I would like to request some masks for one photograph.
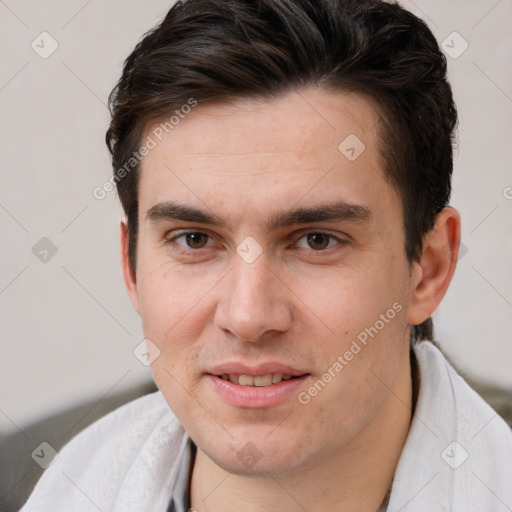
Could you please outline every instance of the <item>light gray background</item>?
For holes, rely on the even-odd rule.
[[[0,390],[0,431],[8,432],[88,400],[94,400],[152,379],[150,372],[131,353],[143,338],[140,323],[123,289],[119,260],[118,224],[122,214],[114,191],[101,201],[94,198],[91,191],[109,178],[111,171],[103,137],[109,120],[105,99],[121,73],[121,65],[143,33],[164,16],[172,2],[139,0],[45,1],[0,0],[0,135],[1,157],[0,220],[2,251],[0,270]],[[444,349],[463,372],[512,389],[512,268],[512,198],[512,152],[512,37],[510,28],[512,1],[421,0],[403,3],[428,22],[440,42],[446,39],[453,52],[461,50],[463,42],[451,33],[457,31],[470,46],[457,58],[447,57],[460,119],[452,204],[460,210],[463,218],[462,238],[468,252],[462,256],[451,288],[435,316],[437,337]],[[41,58],[30,45],[45,30],[58,42],[58,49],[46,59]],[[42,237],[48,237],[59,251],[44,264],[31,251]]]

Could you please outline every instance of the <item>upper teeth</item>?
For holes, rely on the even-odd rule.
[[[256,386],[260,387],[267,386],[281,382],[283,380],[288,380],[292,378],[292,375],[287,374],[275,373],[271,373],[259,376],[255,376],[232,374],[225,374],[221,375],[221,379],[228,380],[233,383],[245,386]]]

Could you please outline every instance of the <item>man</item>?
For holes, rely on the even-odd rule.
[[[142,320],[150,363],[159,392],[124,406],[75,437],[44,475],[23,510],[208,511],[372,511],[511,510],[512,498],[509,471],[512,449],[512,435],[502,420],[464,383],[433,344],[432,314],[445,294],[455,269],[460,238],[460,214],[448,205],[452,168],[452,138],[457,118],[443,56],[426,24],[396,4],[363,0],[264,0],[260,1],[190,0],[176,4],[160,25],[142,39],[128,59],[111,99],[112,120],[107,136],[117,187],[127,217],[121,224],[122,263],[127,291]]]

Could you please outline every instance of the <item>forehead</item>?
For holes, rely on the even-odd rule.
[[[178,116],[172,115],[150,125],[146,134],[156,137],[159,147],[177,145],[183,154],[207,154],[219,161],[223,156],[227,158],[237,155],[247,155],[248,151],[263,150],[274,153],[273,157],[287,153],[305,157],[312,156],[316,159],[321,152],[338,150],[338,145],[348,135],[357,135],[366,142],[371,154],[373,150],[373,139],[377,137],[379,124],[376,104],[370,99],[354,93],[337,93],[321,90],[306,90],[286,93],[271,99],[236,99],[228,103],[216,103],[197,106]],[[303,145],[307,138],[316,144]]]
[[[236,224],[245,215],[246,222],[266,219],[276,208],[280,211],[288,207],[340,201],[368,206],[373,202],[372,208],[396,208],[398,197],[385,178],[380,149],[377,110],[370,100],[355,94],[342,94],[316,90],[306,90],[288,93],[272,100],[241,100],[228,104],[199,105],[176,120],[171,129],[162,122],[149,126],[145,136],[155,140],[155,146],[142,161],[139,194],[140,212],[144,213],[157,203],[173,200],[215,209],[216,213],[230,215]]]

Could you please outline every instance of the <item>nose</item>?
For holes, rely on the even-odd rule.
[[[215,315],[215,324],[217,328],[239,340],[256,343],[271,336],[287,331],[291,327],[292,319],[292,303],[290,299],[290,292],[270,267],[266,258],[262,255],[255,262],[247,263],[241,258],[235,258],[234,267],[224,282],[217,308]]]

